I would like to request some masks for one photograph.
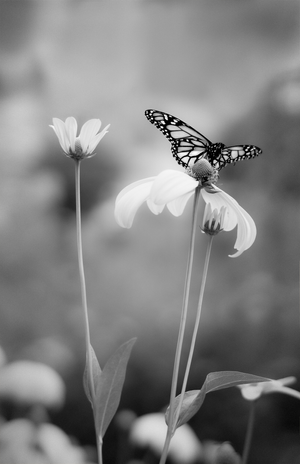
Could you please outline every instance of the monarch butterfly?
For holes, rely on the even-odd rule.
[[[253,145],[242,145],[226,146],[222,143],[213,143],[203,135],[187,124],[178,118],[166,113],[152,109],[145,110],[145,115],[149,121],[157,127],[168,139],[171,143],[171,150],[173,156],[179,164],[186,168],[188,168],[195,164],[198,160],[204,158],[208,160],[211,165],[219,171],[230,163],[235,163],[241,160],[250,159],[262,153],[261,149]]]

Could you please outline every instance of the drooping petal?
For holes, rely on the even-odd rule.
[[[58,118],[53,118],[53,125],[50,125],[51,129],[52,127],[57,136],[60,144],[65,153],[69,154],[70,142],[69,144],[69,139],[66,133],[65,123],[61,120]]]
[[[84,153],[86,152],[90,153],[89,146],[91,140],[95,137],[101,126],[101,122],[100,119],[92,119],[84,123],[84,124],[81,129],[79,137],[80,139],[82,150]]]
[[[222,206],[226,206],[226,213],[224,218],[223,229],[227,231],[231,230],[237,225],[237,238],[233,248],[239,250],[233,255],[228,255],[231,257],[238,257],[246,250],[251,247],[256,237],[256,227],[254,222],[250,215],[229,195],[215,186],[212,194],[204,189],[201,190],[202,195],[206,203],[210,203],[213,210],[216,209],[220,210]]]
[[[181,215],[182,214],[189,199],[194,193],[194,191],[192,191],[180,196],[180,197],[172,201],[167,204],[167,207],[172,214],[177,217]]]
[[[73,117],[68,117],[65,122],[65,126],[67,135],[69,140],[69,144],[72,152],[76,151],[75,150],[75,142],[77,131],[77,122],[75,118]]]
[[[166,205],[158,205],[154,203],[148,197],[147,201],[147,205],[152,213],[156,215],[160,214],[163,210],[165,206]]]
[[[183,200],[184,207],[188,199],[194,192],[199,182],[188,175],[182,172],[171,170],[165,170],[160,173],[155,179],[151,192],[150,197],[153,202],[160,205],[169,203],[189,193],[190,193],[189,197],[185,201]],[[180,208],[180,200],[177,205],[175,202],[175,205]],[[173,207],[171,205],[171,209],[175,211]]]
[[[212,191],[214,193],[210,193],[204,188],[201,193],[203,198],[208,205],[209,202],[212,211],[216,209],[216,210],[220,211],[223,206],[228,206],[228,202],[226,201],[226,197],[221,194],[222,191],[219,188],[215,187]],[[227,208],[227,214],[225,214],[224,221],[222,226],[223,230],[229,231],[235,228],[237,224],[237,219],[236,214],[232,212],[232,208]]]
[[[115,205],[115,218],[118,224],[122,227],[127,228],[131,227],[136,213],[139,208],[149,197],[150,191],[154,181],[155,177],[150,177],[145,179],[140,180],[131,184],[122,190],[117,197]]]

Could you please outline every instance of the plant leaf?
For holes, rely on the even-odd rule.
[[[243,384],[263,382],[264,381],[269,381],[270,379],[245,373],[233,371],[221,371],[219,372],[209,373],[206,378],[202,386],[201,390],[196,390],[185,392],[181,409],[175,429],[187,422],[196,414],[201,407],[205,399],[206,394],[210,392]],[[175,416],[179,405],[181,395],[178,395],[175,399]],[[166,413],[166,419],[167,425],[169,418],[169,407]]]
[[[90,344],[89,346],[90,354],[92,362],[92,376],[93,380],[94,390],[95,392],[100,377],[102,372],[100,366],[93,348]],[[92,396],[91,392],[92,388],[90,384],[90,378],[88,374],[88,362],[87,364],[88,352],[86,355],[86,361],[84,373],[83,378],[83,383],[85,392],[87,397],[93,406]]]
[[[102,439],[111,421],[115,414],[119,404],[126,373],[127,364],[129,359],[132,348],[137,338],[134,338],[120,346],[117,350],[109,359],[105,365],[101,374],[97,380],[96,391],[96,396],[94,408],[96,431],[98,436]]]

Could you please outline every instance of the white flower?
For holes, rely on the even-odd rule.
[[[29,405],[40,404],[50,408],[58,408],[63,405],[65,398],[65,386],[63,381],[59,374],[49,366],[42,363],[23,360],[25,361],[16,361],[2,367],[0,371],[0,398],[10,400],[20,404],[27,404]]]
[[[45,464],[49,463],[56,464],[70,464],[87,464],[84,450],[72,442],[71,438],[55,425],[48,423],[35,424],[27,419],[15,419],[6,422],[1,427],[0,431],[1,453],[1,462],[20,463]]]
[[[242,395],[246,400],[253,401],[257,399],[262,395],[277,392],[286,394],[300,399],[300,392],[285,386],[291,384],[295,382],[297,378],[290,376],[292,377],[288,377],[276,380],[272,380],[264,382],[249,384],[238,385],[238,387],[241,391]]]
[[[129,438],[132,445],[150,449],[152,451],[159,456],[162,452],[167,431],[167,427],[163,413],[151,413],[140,417],[135,420],[131,428]],[[181,463],[191,464],[202,458],[202,446],[195,434],[188,424],[185,424],[176,430],[176,433],[173,438],[170,445],[169,454],[174,463],[183,464]]]
[[[65,122],[57,118],[53,118],[53,125],[50,125],[53,129],[57,136],[60,144],[66,155],[71,158],[78,160],[91,157],[95,155],[94,151],[96,147],[107,132],[110,125],[108,125],[99,133],[101,125],[100,119],[92,119],[86,122],[82,127],[79,135],[77,137],[77,120],[73,117],[68,117]]]
[[[132,226],[133,220],[137,211],[144,202],[147,202],[149,208],[155,214],[161,213],[166,205],[173,216],[180,216],[183,212],[189,198],[194,194],[195,190],[199,185],[199,181],[193,177],[185,173],[172,170],[165,170],[156,177],[150,177],[133,183],[122,190],[117,197],[115,207],[115,217],[117,222],[121,227],[128,228]],[[232,257],[237,257],[250,247],[254,242],[256,235],[256,227],[254,222],[250,215],[230,196],[213,184],[210,184],[201,188],[201,195],[206,204],[210,204],[210,208],[206,209],[205,215],[206,221],[212,221],[219,217],[222,221],[221,230],[229,231],[233,229],[237,226],[237,238],[234,247],[237,251]],[[209,211],[213,216],[209,218]]]

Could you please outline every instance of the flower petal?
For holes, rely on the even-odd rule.
[[[153,182],[156,177],[150,177],[133,183],[128,186],[121,191],[117,197],[115,205],[115,218],[118,224],[122,227],[127,228],[131,227],[136,213],[142,204],[148,199]],[[149,208],[151,206],[148,204]]]
[[[101,125],[101,123],[100,119],[92,119],[84,123],[84,124],[81,129],[79,137],[80,139],[82,151],[85,153],[88,149],[90,143],[100,129]]]
[[[290,396],[292,396],[300,400],[300,392],[291,388],[283,386],[277,386],[279,387],[275,387],[265,393],[269,393],[276,392],[286,394]]]
[[[155,179],[151,192],[150,197],[153,202],[160,205],[167,204],[172,201],[178,199],[182,196],[188,193],[192,194],[198,185],[198,181],[186,174],[178,171],[170,170],[165,170],[160,173]],[[189,197],[185,201],[184,207]]]
[[[288,377],[281,379],[276,380],[272,380],[265,382],[261,382],[258,384],[250,384],[238,385],[244,398],[251,401],[255,400],[264,394],[274,393],[275,392],[286,394],[295,398],[300,399],[300,392],[291,388],[285,386],[295,382],[297,378],[290,376],[292,377]]]
[[[219,211],[223,205],[226,207],[226,214],[224,218],[224,222],[223,229],[227,231],[231,230],[237,225],[237,238],[233,248],[239,250],[233,255],[228,255],[231,257],[237,257],[240,255],[252,245],[256,237],[256,227],[254,222],[250,215],[229,195],[215,186],[212,194],[204,189],[201,190],[202,195],[206,203],[211,203],[213,211],[216,207]]]
[[[66,133],[68,137],[69,141],[69,144],[71,148],[71,151],[74,152],[75,150],[75,142],[77,131],[77,122],[75,118],[73,117],[68,117],[65,122]]]
[[[53,118],[53,125],[50,125],[53,129],[57,136],[60,144],[65,153],[69,153],[70,144],[69,139],[66,132],[65,123],[61,120],[58,118]]]
[[[181,215],[182,214],[189,199],[194,193],[194,191],[192,191],[180,196],[180,197],[168,203],[167,206],[169,210],[173,215],[177,217]]]
[[[154,203],[148,198],[147,200],[147,204],[151,212],[156,215],[160,214],[163,210],[165,206],[166,205],[158,205]]]
[[[110,126],[110,124],[109,124],[98,134],[96,134],[90,142],[88,148],[88,154],[94,153],[93,152],[101,140],[108,131],[108,129]]]

